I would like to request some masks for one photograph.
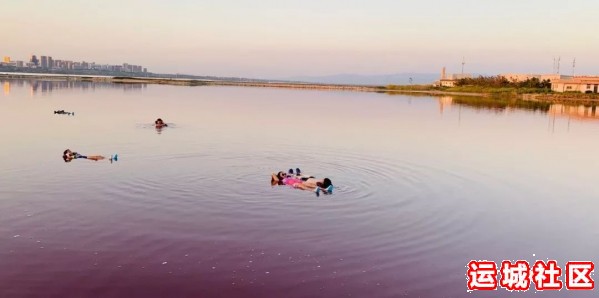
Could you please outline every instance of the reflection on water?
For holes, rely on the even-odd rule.
[[[595,120],[599,120],[599,113],[597,113],[597,106],[574,106],[559,104],[552,104],[548,112],[553,116],[566,117],[570,119],[578,120],[583,121]]]
[[[494,111],[499,113],[504,112],[508,112],[518,110],[524,110],[546,112],[550,109],[551,104],[544,102],[537,102],[514,99],[500,98],[477,97],[471,96],[442,96],[439,98],[439,102],[442,112],[445,106],[456,105],[463,106],[475,109],[487,110]]]
[[[567,117],[573,120],[579,120],[583,121],[594,120],[599,120],[599,115],[596,111],[596,106],[572,105],[557,104],[545,102],[517,100],[519,99],[491,98],[464,96],[440,96],[438,100],[441,115],[445,110],[453,105],[470,108],[477,110],[486,110],[498,113],[507,113],[514,112],[518,110],[544,113],[551,117],[559,116],[560,117]]]
[[[0,79],[0,83],[2,83],[4,87],[4,95],[10,96],[11,84],[21,88],[25,86],[30,90],[30,94],[35,96],[38,92],[45,93],[49,93],[63,89],[95,90],[96,89],[121,89],[125,91],[140,91],[146,88],[148,84],[117,84],[105,82],[92,82],[77,80],[59,80],[19,79]]]
[[[3,83],[3,89],[4,95],[8,96],[9,94],[10,96],[10,82],[6,81],[4,82]],[[0,82],[2,82],[1,80]]]

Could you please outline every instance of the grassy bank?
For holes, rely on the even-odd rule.
[[[445,88],[446,91],[455,92],[461,92],[484,93],[496,95],[508,95],[531,94],[542,94],[551,93],[551,90],[543,88],[530,88],[522,87],[524,88],[512,87],[494,87],[472,86],[458,86],[454,87]]]
[[[436,87],[432,85],[389,85],[384,88],[388,91],[441,91],[444,89],[441,87]]]
[[[446,92],[468,93],[472,93],[496,95],[507,95],[530,94],[534,94],[551,93],[551,90],[545,88],[509,87],[498,87],[476,86],[471,85],[450,87],[438,87],[431,85],[388,85],[385,90],[392,91],[423,91]]]
[[[571,92],[567,92],[561,93],[551,92],[553,93],[544,94],[537,96],[542,98],[542,97],[558,99],[574,98],[578,99],[599,100],[599,94],[597,93],[589,93]]]
[[[557,103],[570,105],[577,104],[575,105],[595,106],[599,106],[599,94],[587,94],[581,93],[575,92],[577,93],[561,93],[539,94],[527,94],[522,96],[524,100],[540,102]]]

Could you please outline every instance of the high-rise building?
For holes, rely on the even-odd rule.
[[[48,68],[48,57],[46,56],[41,56],[40,59],[41,57],[41,62],[40,64],[41,68],[46,69]]]
[[[10,63],[10,57],[8,56],[4,56],[3,58],[3,62],[6,63]]]
[[[48,56],[48,68],[50,69],[54,68],[54,62],[52,57],[50,56]]]
[[[38,66],[39,65],[39,61],[37,57],[35,56],[37,55],[31,55],[30,61],[34,66]]]

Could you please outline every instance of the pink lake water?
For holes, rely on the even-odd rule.
[[[470,260],[555,260],[564,268],[567,261],[599,261],[599,186],[599,118],[592,107],[547,106],[543,108],[478,104],[475,99],[261,88],[99,84],[95,83],[7,80],[1,81],[0,108],[4,124],[0,138],[0,297],[489,297],[593,297],[597,292],[544,292],[510,293],[502,289],[488,293],[466,293],[466,266]],[[336,187],[333,195],[316,197],[313,193],[270,184],[270,173],[297,167],[316,177],[329,177]],[[66,164],[60,156],[67,147],[82,154],[120,155],[118,162],[77,160]],[[171,125],[158,133],[150,124],[159,116]],[[61,109],[75,112],[74,116],[52,114]]]

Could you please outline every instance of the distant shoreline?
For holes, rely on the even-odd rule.
[[[55,80],[69,80],[93,82],[102,82],[120,84],[153,84],[187,86],[226,86],[249,87],[277,88],[294,89],[329,90],[365,92],[371,92],[393,94],[447,96],[464,96],[493,97],[493,93],[463,92],[458,92],[438,90],[428,90],[390,89],[384,86],[349,85],[335,84],[326,84],[295,82],[259,81],[231,81],[223,80],[163,78],[157,77],[123,77],[88,75],[52,74],[24,73],[14,73],[0,72],[0,78],[9,79],[32,79]],[[594,105],[599,105],[599,98],[586,97],[582,95],[578,95],[555,93],[550,93],[546,94],[524,94],[514,95],[517,99],[528,101],[533,101],[568,104]]]
[[[298,89],[331,90],[353,91],[360,92],[371,92],[395,94],[447,95],[474,96],[487,96],[487,94],[481,93],[455,92],[432,90],[390,90],[383,86],[354,85],[328,84],[293,82],[262,81],[238,81],[216,80],[164,78],[154,77],[124,77],[85,75],[71,74],[73,75],[59,74],[21,73],[5,73],[0,72],[0,78],[19,79],[67,80],[114,83],[119,84],[157,84],[187,86],[228,86],[251,87]]]

